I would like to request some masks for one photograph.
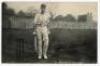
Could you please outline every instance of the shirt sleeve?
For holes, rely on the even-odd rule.
[[[38,14],[36,14],[36,15],[33,22],[34,26],[37,22],[38,18]]]

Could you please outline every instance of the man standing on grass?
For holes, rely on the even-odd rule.
[[[46,12],[46,5],[45,4],[41,4],[41,8],[40,6],[41,12],[39,13],[37,13],[34,19],[34,23],[36,36],[37,40],[37,47],[38,55],[38,59],[42,59],[42,54],[44,58],[44,59],[48,59],[47,52],[49,44],[49,36],[48,38],[49,33],[47,28],[47,24],[48,26],[50,16],[49,13]]]

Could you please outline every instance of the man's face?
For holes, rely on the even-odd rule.
[[[45,12],[45,7],[42,7],[41,9],[41,13],[44,14]]]

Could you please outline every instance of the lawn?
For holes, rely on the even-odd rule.
[[[54,28],[56,29],[51,29],[51,34],[49,35],[50,41],[49,45],[48,54],[49,59],[47,60],[43,60],[45,59],[39,60],[37,59],[37,55],[35,51],[34,50],[34,36],[32,34],[33,29],[3,29],[2,38],[2,62],[5,63],[96,63],[97,61],[97,30],[95,29],[70,29]]]

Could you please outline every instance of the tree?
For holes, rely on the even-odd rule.
[[[87,15],[79,15],[78,18],[78,22],[86,22],[87,20]]]
[[[2,14],[5,15],[9,15],[10,16],[15,15],[15,11],[13,9],[9,8],[8,7],[6,3],[4,1],[2,4]]]
[[[17,14],[17,15],[22,17],[27,15],[22,11],[19,11]]]
[[[2,14],[6,14],[4,13],[7,12],[7,4],[3,2],[2,5],[2,11],[3,9]]]
[[[69,14],[64,17],[61,15],[59,15],[53,20],[60,21],[58,20],[63,21],[68,21],[75,22],[76,20],[74,16],[70,14]]]
[[[15,11],[13,9],[9,8],[8,7],[6,3],[4,1],[2,4],[2,22],[3,20],[2,24],[3,28],[11,28],[11,24],[10,17],[13,17],[11,16],[15,15]]]
[[[66,21],[70,21],[75,22],[76,20],[74,16],[70,14],[69,14],[65,16],[64,19]]]
[[[13,9],[9,8],[7,10],[7,14],[12,16],[15,15],[15,11]]]
[[[57,16],[56,17],[54,20],[58,21],[61,20],[59,21],[63,20],[63,16],[61,15],[59,15]]]

